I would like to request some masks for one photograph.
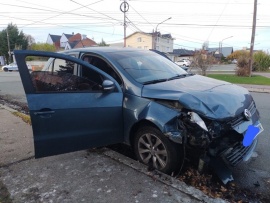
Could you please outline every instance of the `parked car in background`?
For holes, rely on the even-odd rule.
[[[237,64],[237,59],[233,59],[232,62],[233,64]]]
[[[188,67],[186,66],[180,66],[183,70],[188,71]]]
[[[36,158],[50,156],[74,151],[120,143],[125,143],[131,146],[138,160],[150,167],[169,174],[177,174],[183,165],[186,158],[196,157],[198,166],[202,167],[203,163],[209,165],[225,183],[233,179],[228,166],[234,166],[250,158],[257,145],[258,136],[263,130],[255,103],[249,92],[245,88],[226,82],[198,75],[189,74],[173,62],[158,54],[151,51],[127,48],[91,47],[93,48],[73,49],[59,53],[22,50],[14,51],[20,74],[27,98],[32,124]],[[48,59],[47,63],[41,71],[28,71],[25,60],[27,56],[37,56]]]
[[[8,65],[4,65],[2,68],[2,70],[6,72],[11,71],[18,71],[18,67],[16,63],[12,63]],[[32,66],[29,64],[27,64],[28,69],[31,70],[32,70]]]
[[[182,59],[176,62],[175,63],[180,66],[184,66],[189,67],[191,63],[189,60],[185,59]]]

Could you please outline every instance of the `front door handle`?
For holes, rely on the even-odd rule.
[[[53,114],[56,112],[54,111],[41,111],[39,112],[35,112],[34,115],[42,115]]]
[[[40,111],[36,112],[34,112],[34,115],[39,116],[41,118],[51,118],[52,117],[52,113],[53,114],[56,112],[52,110],[47,108],[43,108],[45,109],[41,109]]]

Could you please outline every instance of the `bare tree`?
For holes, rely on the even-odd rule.
[[[206,76],[206,71],[211,68],[215,61],[215,58],[211,55],[206,52],[208,51],[200,50],[202,51],[196,51],[193,57],[193,61],[191,65],[191,68],[196,68],[200,69],[202,75]]]
[[[33,36],[29,35],[26,34],[25,36],[28,42],[28,46],[30,46],[35,43],[36,43],[35,40],[35,38]]]

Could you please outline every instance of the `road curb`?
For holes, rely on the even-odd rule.
[[[244,87],[247,89],[248,89],[249,92],[253,92],[264,93],[270,93],[270,90],[269,89],[261,88],[255,88],[249,87],[251,88]]]
[[[10,112],[13,113],[18,112],[18,111],[7,106],[2,104],[0,104],[0,108],[5,109]]]
[[[198,189],[194,188],[196,187],[189,186],[185,183],[175,178],[155,170],[153,171],[148,171],[146,166],[137,161],[123,155],[112,150],[108,149],[101,153],[108,157],[135,170],[144,174],[152,178],[156,181],[158,181],[183,193],[189,196],[194,200],[197,201],[212,203],[223,203],[228,202],[224,200],[219,198],[214,199],[208,196]]]

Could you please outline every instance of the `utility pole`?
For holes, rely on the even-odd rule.
[[[8,26],[6,30],[7,34],[7,37],[8,49],[9,61],[8,59],[9,64],[11,61],[11,57],[10,44],[9,37],[8,28]]]
[[[249,65],[249,77],[251,77],[252,73],[253,56],[254,43],[255,39],[255,37],[256,24],[257,8],[257,0],[254,0],[254,5],[253,20],[252,33],[250,46],[250,50]]]
[[[126,1],[126,0],[123,1],[125,2],[122,2],[120,6],[120,10],[124,13],[124,47],[126,47],[126,26],[127,28],[126,19],[126,13],[129,9],[129,5]]]

